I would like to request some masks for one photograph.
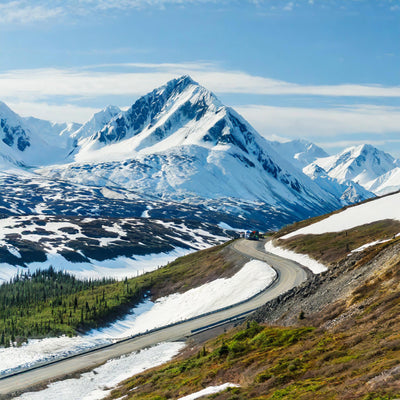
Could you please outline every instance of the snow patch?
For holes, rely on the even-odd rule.
[[[374,246],[378,244],[384,243],[389,241],[393,239],[388,239],[386,240],[379,240],[368,243],[363,245],[358,248],[351,251],[351,253],[357,252],[361,252],[370,247]]]
[[[230,383],[226,383],[218,386],[211,386],[195,393],[180,398],[177,400],[194,400],[207,395],[221,392],[229,388],[239,387],[239,385],[234,384]]]
[[[308,255],[296,253],[292,251],[273,245],[271,241],[268,241],[265,245],[265,250],[270,253],[274,254],[278,256],[292,260],[306,267],[311,270],[314,274],[318,274],[327,271],[327,267],[326,266],[311,258]]]

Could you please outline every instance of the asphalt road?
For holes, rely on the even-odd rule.
[[[243,240],[236,240],[232,245],[234,250],[250,258],[265,261],[277,271],[278,277],[267,289],[251,299],[234,307],[188,321],[138,337],[116,343],[111,346],[93,351],[89,353],[66,359],[12,376],[0,379],[0,398],[5,398],[14,393],[27,390],[49,381],[54,381],[83,370],[93,369],[108,360],[161,342],[181,340],[191,336],[193,331],[212,325],[239,315],[249,313],[272,299],[298,285],[307,279],[307,274],[297,263],[265,252],[263,248],[263,242]]]

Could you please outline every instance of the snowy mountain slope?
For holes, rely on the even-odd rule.
[[[375,179],[400,165],[400,161],[395,159],[389,154],[379,150],[368,144],[351,147],[336,155],[330,157],[320,158],[314,162],[321,167],[332,177],[336,179],[340,182],[347,180],[351,180],[358,183],[363,186],[369,191],[372,184]]]
[[[73,142],[71,151],[74,151],[78,146],[80,147],[84,145],[85,139],[89,138],[97,132],[99,131],[106,125],[116,116],[121,113],[121,108],[111,105],[110,105],[102,110],[96,113],[84,124],[78,128],[71,132],[69,136],[73,139]]]
[[[320,147],[309,141],[301,139],[297,139],[292,141],[284,142],[279,142],[275,141],[271,143],[274,149],[284,158],[295,166],[301,169],[315,161],[316,159],[321,158],[328,157],[328,154]]]
[[[386,194],[400,190],[400,167],[396,167],[375,179],[374,181],[370,182],[369,190],[377,194],[378,195],[382,195]]]
[[[343,206],[349,205],[363,201],[367,199],[375,197],[375,194],[367,190],[360,185],[350,180],[345,180],[340,183],[337,179],[330,177],[323,168],[314,163],[311,163],[302,170],[307,175],[322,188],[328,192],[333,194],[340,199]]]
[[[116,277],[135,276],[145,270],[151,270],[189,252],[222,243],[228,239],[224,230],[206,223],[198,222],[183,222],[179,220],[160,220],[129,218],[105,218],[63,217],[43,215],[24,216],[0,218],[0,280],[8,279],[17,273],[17,267],[29,268],[33,270],[51,266],[69,271],[80,278],[110,276]]]
[[[277,154],[268,141],[263,138],[240,116],[233,110],[222,105],[214,95],[186,75],[170,82],[137,100],[130,109],[115,116],[99,131],[80,142],[80,146],[74,154],[76,163],[40,169],[40,173],[49,177],[60,177],[65,180],[102,186],[106,183],[125,188],[133,188],[145,194],[150,193],[164,199],[202,203],[206,200],[233,199],[249,202],[261,202],[298,218],[338,207],[341,202],[333,196],[320,189],[315,183]]]
[[[22,117],[22,119],[25,123],[29,131],[47,143],[52,145],[53,147],[64,148],[69,148],[71,140],[69,137],[82,127],[82,125],[78,123],[57,123],[39,119],[32,117]]]

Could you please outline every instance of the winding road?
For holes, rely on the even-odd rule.
[[[205,327],[212,326],[224,321],[249,314],[262,305],[283,293],[300,284],[307,279],[307,273],[298,263],[267,253],[263,249],[264,242],[249,241],[241,239],[232,243],[232,249],[252,259],[257,259],[266,262],[276,270],[278,275],[276,280],[265,290],[247,301],[223,310],[203,316],[136,337],[122,341],[106,347],[97,349],[87,353],[58,361],[6,377],[0,378],[0,398],[9,398],[13,393],[22,392],[49,381],[55,381],[80,371],[93,369],[108,360],[126,354],[166,341],[175,341],[184,339]]]

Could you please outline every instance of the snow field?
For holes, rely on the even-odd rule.
[[[295,261],[311,270],[314,274],[318,274],[323,272],[328,269],[326,266],[311,258],[308,255],[296,253],[292,251],[273,245],[271,241],[268,241],[265,245],[265,250],[273,254]]]
[[[391,219],[400,221],[400,192],[386,197],[379,198],[375,200],[349,208],[339,213],[332,215],[325,219],[290,233],[280,238],[282,239],[287,239],[294,236],[304,234],[322,234],[332,232],[338,232],[382,220]]]
[[[89,372],[82,374],[79,378],[69,379],[52,383],[45,389],[38,392],[32,392],[26,393],[15,399],[21,400],[52,400],[57,399],[80,400],[99,400],[105,397],[122,381],[134,375],[162,364],[172,359],[186,345],[182,342],[172,342],[170,343],[161,343],[153,347],[129,354],[116,359],[112,359],[103,365]]]

